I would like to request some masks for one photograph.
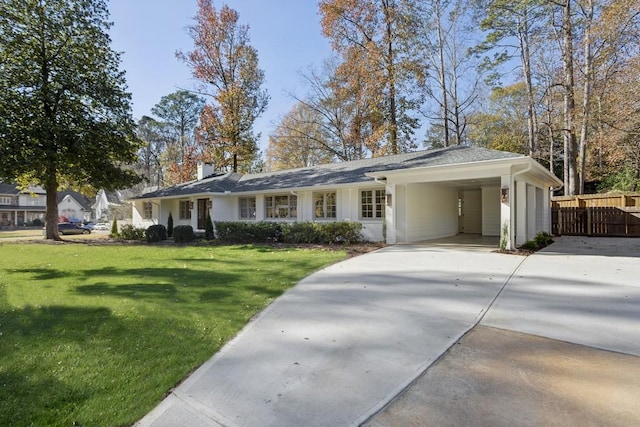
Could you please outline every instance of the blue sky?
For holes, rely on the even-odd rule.
[[[196,0],[109,0],[108,5],[114,25],[110,33],[113,41],[112,49],[124,52],[121,66],[126,72],[127,80],[133,103],[133,115],[136,120],[145,115],[151,115],[151,109],[162,97],[180,89],[193,89],[196,84],[187,65],[175,59],[176,50],[190,51],[193,45],[186,29],[192,23],[197,10]],[[262,151],[267,149],[268,137],[281,117],[288,112],[294,103],[285,92],[305,93],[298,73],[313,65],[318,65],[332,54],[329,43],[321,34],[316,0],[229,0],[225,2],[213,1],[217,10],[225,3],[239,13],[240,23],[249,25],[252,44],[258,51],[260,64],[266,75],[266,87],[271,97],[267,112],[255,123],[255,130],[262,133],[260,144]]]

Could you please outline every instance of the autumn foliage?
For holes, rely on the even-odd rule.
[[[217,168],[229,168],[234,171],[249,169],[257,154],[257,136],[253,131],[253,123],[266,109],[269,97],[261,87],[264,81],[264,72],[259,68],[257,51],[250,45],[249,26],[239,24],[239,17],[237,12],[224,4],[218,12],[214,7],[211,0],[198,0],[198,11],[195,18],[196,22],[189,30],[194,42],[194,49],[188,53],[178,52],[177,56],[191,68],[193,76],[200,82],[200,92],[206,95],[206,104],[202,113],[196,135],[205,155],[212,159]]]

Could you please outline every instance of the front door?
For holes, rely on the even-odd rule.
[[[462,204],[461,208],[462,218],[462,228],[460,232],[470,234],[482,234],[482,195],[481,190],[464,190],[462,193]]]
[[[197,229],[204,230],[206,226],[207,210],[208,199],[197,199]]]

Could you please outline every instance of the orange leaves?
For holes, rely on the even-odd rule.
[[[177,56],[191,68],[193,76],[200,81],[200,91],[209,96],[209,102],[202,114],[200,127],[197,135],[200,144],[208,150],[206,154],[216,159],[217,168],[229,167],[234,171],[248,167],[257,155],[256,137],[252,130],[254,121],[264,112],[269,98],[266,92],[260,88],[264,82],[264,72],[259,68],[257,51],[250,44],[248,26],[239,24],[239,16],[237,12],[225,5],[217,12],[210,0],[198,0],[198,12],[196,18],[196,24],[189,29],[194,42],[194,50],[187,53],[178,52]]]

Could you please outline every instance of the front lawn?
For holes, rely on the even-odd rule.
[[[81,243],[48,244],[44,243],[0,243],[0,425],[118,426],[131,424],[153,408],[170,389],[217,351],[244,326],[249,319],[303,277],[323,266],[345,258],[345,252],[248,246],[188,247],[132,245],[89,245]]]

